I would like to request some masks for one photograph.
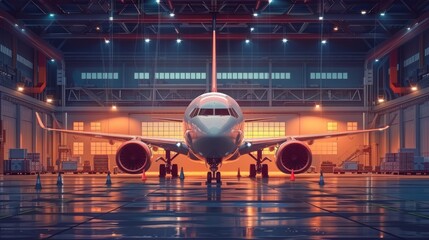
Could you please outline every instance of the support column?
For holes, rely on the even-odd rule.
[[[267,97],[268,95],[269,107],[273,106],[272,105],[272,62],[273,61],[269,60],[269,85],[268,92]]]
[[[399,110],[399,124],[398,122],[399,130],[399,144],[400,148],[405,148],[405,140],[404,123],[404,110],[405,109],[401,108]]]
[[[16,130],[15,128],[16,136],[16,140],[15,147],[17,148],[21,148],[22,144],[21,143],[21,110],[20,112],[21,106],[18,104],[16,104]]]
[[[421,150],[420,131],[421,127],[420,116],[420,104],[416,104],[415,109],[415,145],[416,151],[418,155],[418,156],[422,156]]]

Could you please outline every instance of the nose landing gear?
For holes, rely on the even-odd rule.
[[[172,162],[179,154],[177,152],[172,158],[171,156],[171,152],[168,150],[166,150],[166,154],[165,158],[161,157],[157,158],[155,161],[155,162],[162,161],[166,164],[160,164],[159,169],[159,177],[161,178],[165,178],[167,174],[171,174],[172,178],[176,178],[179,176],[178,173],[178,165],[176,164],[171,164]]]
[[[219,165],[221,161],[218,159],[207,159],[207,162],[210,166],[210,172],[207,172],[207,178],[206,185],[208,185],[212,184],[212,180],[216,179],[216,184],[218,185],[222,185],[221,177],[221,173],[219,172],[218,171],[218,165]]]
[[[256,164],[250,164],[250,168],[249,175],[250,178],[255,178],[257,173],[262,175],[262,178],[267,178],[269,177],[268,172],[268,165],[266,164],[261,164],[266,161],[272,162],[273,161],[266,157],[265,156],[262,160],[262,150],[258,150],[257,152],[257,156],[255,157],[253,154],[249,153],[249,154],[256,162]]]

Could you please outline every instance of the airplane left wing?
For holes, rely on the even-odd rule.
[[[93,132],[79,131],[62,129],[50,128],[46,127],[42,121],[39,114],[36,111],[36,116],[39,126],[44,129],[48,131],[59,132],[76,135],[92,137],[97,138],[107,139],[120,141],[139,140],[147,144],[159,147],[168,150],[180,153],[186,155],[188,154],[188,149],[185,143],[181,140],[176,139],[160,138],[156,138],[144,137],[135,135],[117,134],[109,133]]]
[[[320,139],[330,138],[365,133],[380,131],[383,131],[390,127],[388,126],[390,125],[380,128],[361,130],[342,132],[335,132],[322,134],[302,135],[292,136],[273,138],[264,138],[252,139],[244,140],[242,145],[239,147],[239,151],[240,155],[246,154],[268,147],[274,146],[283,143],[283,142],[295,140],[298,141],[308,142]]]

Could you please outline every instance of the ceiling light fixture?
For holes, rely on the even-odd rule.
[[[361,13],[363,15],[367,14],[367,11],[366,10],[362,10]]]
[[[284,43],[286,43],[288,40],[285,38],[283,38],[282,41]]]

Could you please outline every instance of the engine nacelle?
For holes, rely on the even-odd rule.
[[[136,140],[132,140],[123,143],[118,149],[116,155],[116,162],[118,167],[121,171],[126,173],[135,174],[142,173],[143,170],[146,171],[148,170],[151,164],[151,155],[152,157],[151,151],[148,146],[144,143],[140,141]]]
[[[310,149],[305,143],[297,141],[289,141],[280,145],[276,153],[276,164],[279,169],[284,173],[291,173],[293,169],[295,173],[302,173],[306,171],[311,165],[312,161],[312,154]]]

